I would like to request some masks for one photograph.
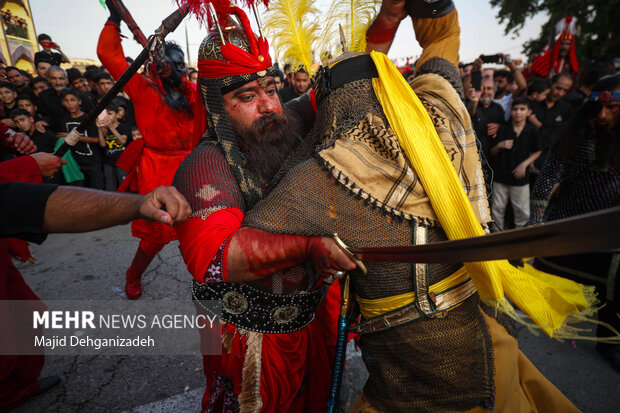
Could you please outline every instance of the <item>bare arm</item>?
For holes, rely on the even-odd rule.
[[[517,85],[518,89],[516,95],[521,95],[523,91],[527,88],[527,82],[521,71],[517,68],[512,59],[510,59],[509,55],[503,55],[507,66],[510,70]]]
[[[135,219],[155,220],[167,224],[179,223],[185,221],[192,212],[184,197],[173,187],[160,187],[145,196],[115,193],[82,188],[66,187],[60,186],[49,197],[46,204],[44,215],[43,230],[48,233],[65,232],[82,232],[95,230],[129,222]]]

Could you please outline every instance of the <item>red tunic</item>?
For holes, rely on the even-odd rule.
[[[44,364],[44,359],[43,355],[20,356],[16,355],[1,355],[0,360],[0,411],[13,408],[19,405],[29,398],[37,391],[39,386],[37,380]],[[10,259],[7,239],[0,239],[0,302],[6,300],[29,300],[36,309],[45,309],[44,305],[26,283],[20,273],[15,267]],[[13,182],[42,183],[41,174],[38,165],[31,156],[23,156],[4,162],[0,163],[0,183]],[[17,320],[11,315],[7,314],[6,309],[0,313],[0,317],[10,317],[1,321],[3,325],[15,324],[15,328],[28,320]],[[4,331],[2,340],[6,340],[10,342],[13,338],[11,331]],[[0,124],[0,134],[4,135],[7,129],[4,124]],[[0,142],[5,142],[0,135]]]
[[[136,186],[139,194],[147,194],[157,187],[171,185],[175,173],[180,164],[193,148],[192,138],[193,124],[191,111],[175,110],[168,105],[153,82],[141,75],[135,74],[124,88],[135,108],[135,118],[144,140],[144,148],[136,154],[133,151],[126,156],[133,156],[134,160],[128,160],[122,156],[119,162],[132,164],[134,167],[119,190],[123,191]],[[118,80],[128,67],[122,47],[119,26],[107,21],[100,35],[97,51],[99,58],[114,78]],[[136,237],[156,243],[166,243],[177,238],[173,228],[161,223],[136,220],[132,222],[132,234]],[[184,78],[180,88],[191,106],[196,102],[196,86]]]

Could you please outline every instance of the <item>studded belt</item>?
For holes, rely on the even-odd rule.
[[[368,319],[349,327],[349,331],[360,335],[377,332],[389,329],[415,321],[426,317],[433,318],[440,318],[445,316],[447,311],[459,305],[468,298],[475,294],[477,291],[472,280],[468,279],[467,281],[457,286],[446,291],[431,295],[434,306],[434,310],[426,312],[421,309],[417,301],[379,316]]]
[[[222,309],[221,319],[238,327],[254,332],[278,334],[292,332],[304,328],[314,319],[315,311],[321,303],[327,291],[327,285],[314,291],[295,294],[274,294],[265,290],[256,288],[248,284],[219,282],[209,283],[201,283],[194,281],[192,288],[193,300],[221,300]],[[203,307],[206,311],[211,312],[207,307]]]

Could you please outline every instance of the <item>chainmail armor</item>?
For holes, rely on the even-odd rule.
[[[609,208],[620,205],[620,165],[614,165],[607,168],[602,165],[605,153],[608,149],[607,142],[601,142],[591,135],[580,139],[575,149],[568,155],[566,149],[568,144],[565,139],[561,139],[553,146],[532,190],[531,221],[534,224],[561,219]]]
[[[370,374],[364,393],[376,408],[388,412],[435,412],[465,410],[478,406],[492,408],[494,403],[493,356],[491,339],[475,295],[447,314],[446,318],[425,319],[376,334],[364,335],[361,339],[365,362]],[[308,159],[291,170],[269,196],[247,213],[243,225],[277,233],[293,233],[316,236],[328,236],[335,232],[350,246],[379,247],[414,244],[415,230],[428,229],[428,243],[443,240],[447,238],[439,227],[425,227],[408,220],[397,220],[351,195],[348,190],[332,178],[316,159]],[[368,274],[364,276],[353,272],[352,282],[355,294],[363,298],[376,299],[412,291],[414,286],[415,265],[398,263],[379,263],[367,262]],[[436,283],[458,269],[459,265],[432,264],[426,266],[430,284]]]
[[[434,57],[425,62],[421,67],[416,69],[416,77],[424,74],[431,73],[439,75],[448,81],[454,88],[462,99],[464,100],[464,95],[462,81],[457,68],[447,60],[439,57]]]

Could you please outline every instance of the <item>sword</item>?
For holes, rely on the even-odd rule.
[[[509,259],[518,259],[528,257],[546,257],[612,250],[620,247],[620,206],[538,225],[470,238],[412,246],[368,248],[345,248],[335,233],[334,237],[344,251],[363,261],[417,263],[452,263]]]

